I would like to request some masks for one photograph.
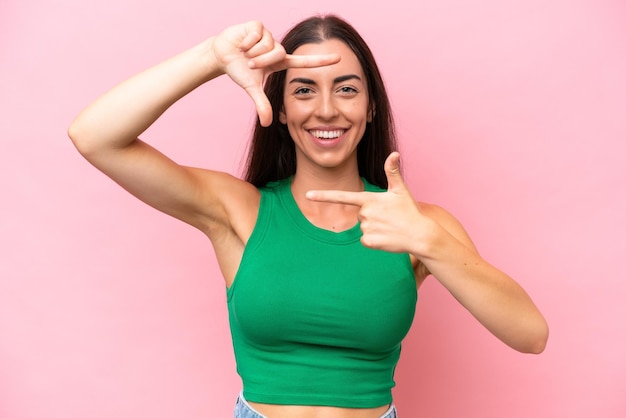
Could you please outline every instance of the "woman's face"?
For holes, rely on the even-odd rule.
[[[321,54],[338,53],[342,56],[339,62],[330,66],[287,70],[283,108],[279,115],[280,122],[287,125],[290,135],[296,145],[296,157],[299,168],[304,164],[311,164],[319,167],[334,168],[349,164],[357,165],[356,149],[365,131],[367,122],[371,120],[367,82],[362,68],[356,56],[349,47],[340,40],[332,39],[319,44],[305,44],[295,50],[293,54]]]

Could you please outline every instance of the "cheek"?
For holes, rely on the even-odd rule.
[[[350,117],[354,122],[362,120],[364,122],[368,121],[369,116],[369,112],[367,104],[361,103],[352,103],[347,107],[345,109],[345,114]]]
[[[308,114],[310,113],[310,105],[308,102],[296,101],[291,102],[285,102],[281,114],[284,119],[285,123],[300,120]]]

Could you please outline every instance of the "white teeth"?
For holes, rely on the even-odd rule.
[[[341,130],[329,131],[316,130],[318,131],[311,131],[312,135],[319,139],[334,139],[340,137],[345,131]]]

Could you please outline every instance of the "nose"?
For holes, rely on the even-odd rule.
[[[329,120],[335,118],[338,114],[338,110],[334,101],[334,99],[331,94],[326,94],[321,97],[316,110],[316,114],[320,119]]]

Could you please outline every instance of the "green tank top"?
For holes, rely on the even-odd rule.
[[[415,277],[408,254],[398,254],[365,248],[360,242],[361,232],[359,226],[337,233],[314,226],[301,213],[291,193],[291,178],[261,187],[260,207],[255,227],[247,244],[233,284],[227,291],[229,319],[238,373],[242,378],[245,398],[252,402],[293,405],[320,405],[357,408],[372,408],[392,403],[391,389],[394,385],[394,371],[400,355],[401,343],[413,321],[417,296]],[[384,191],[366,182],[366,191]]]

